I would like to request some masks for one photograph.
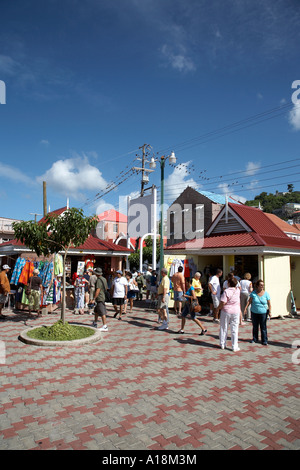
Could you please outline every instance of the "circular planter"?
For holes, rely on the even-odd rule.
[[[29,328],[21,332],[19,336],[20,340],[27,344],[41,346],[59,346],[63,347],[68,346],[78,346],[98,342],[101,338],[101,332],[93,327],[85,326],[83,327],[93,330],[94,334],[85,338],[73,340],[65,341],[51,341],[32,338],[27,335],[27,332],[32,331],[35,329],[41,328],[41,325],[33,328]]]

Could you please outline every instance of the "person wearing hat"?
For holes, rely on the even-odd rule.
[[[93,269],[89,268],[88,271],[90,272],[89,283],[89,304],[88,302],[89,307],[93,304],[95,295],[96,284],[97,280],[97,276]],[[98,269],[97,267],[96,269]],[[90,311],[89,313],[91,313]]]
[[[3,265],[2,270],[0,274],[0,319],[4,319],[7,317],[6,316],[2,314],[2,310],[7,300],[8,296],[10,292],[10,284],[8,279],[7,274],[11,268],[10,268],[7,264]]]
[[[161,271],[161,280],[158,289],[157,294],[158,292],[158,310],[159,316],[162,321],[162,325],[157,329],[161,330],[165,330],[168,329],[168,319],[167,312],[169,300],[170,282],[170,281],[167,274],[168,272],[166,268],[162,268]]]
[[[28,295],[28,299],[29,313],[30,315],[32,310],[37,312],[39,316],[41,314],[40,301],[40,290],[42,287],[42,281],[40,277],[39,276],[39,272],[38,268],[33,270],[33,275],[29,278],[28,283],[29,288],[30,286],[30,294]]]
[[[112,301],[115,311],[114,317],[115,319],[119,312],[119,321],[120,319],[121,321],[124,308],[125,299],[127,299],[127,297],[128,283],[121,270],[117,270],[116,273],[116,277],[113,282],[112,289]],[[119,311],[118,309],[119,306]]]
[[[93,272],[97,277],[95,288],[95,294],[94,298],[95,304],[94,312],[95,316],[93,325],[96,329],[98,325],[98,318],[100,314],[103,324],[99,331],[108,331],[108,327],[106,321],[106,316],[107,314],[105,302],[105,292],[108,288],[106,279],[102,275],[103,273],[101,268],[95,268]]]

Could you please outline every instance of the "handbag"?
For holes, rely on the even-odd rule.
[[[105,289],[104,283],[103,282],[101,278],[100,278],[103,288],[105,295],[105,302],[111,302],[111,295],[109,291],[110,290]]]
[[[199,313],[201,311],[201,307],[198,303],[198,301],[194,300],[192,301],[191,302],[190,311],[195,313]]]
[[[31,286],[32,278],[31,276],[30,283],[30,284],[26,286],[25,291],[26,296],[29,296],[31,293]]]

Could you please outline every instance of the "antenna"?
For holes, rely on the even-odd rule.
[[[35,217],[35,222],[37,222],[37,216],[41,216],[43,214],[34,213],[30,213],[30,215],[34,215]]]

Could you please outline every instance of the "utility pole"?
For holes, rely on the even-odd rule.
[[[44,218],[47,214],[47,198],[46,187],[46,183],[47,182],[43,181],[43,212]]]
[[[40,216],[43,214],[34,213],[30,213],[30,215],[34,215],[35,217],[35,224],[37,222],[37,218],[38,214]]]
[[[140,149],[142,148],[142,173],[141,190],[141,196],[145,195],[144,194],[144,188],[145,184],[144,180],[145,168],[145,150],[146,144],[144,144]]]
[[[141,171],[142,173],[141,188],[141,197],[144,196],[145,188],[145,184],[149,182],[149,178],[148,173],[153,171],[155,170],[147,169],[144,164],[149,163],[149,162],[146,157],[148,156],[147,152],[151,149],[150,145],[145,144],[138,149],[142,149],[142,158],[138,158],[136,159],[142,161],[142,167],[133,167],[132,169],[137,171]]]

